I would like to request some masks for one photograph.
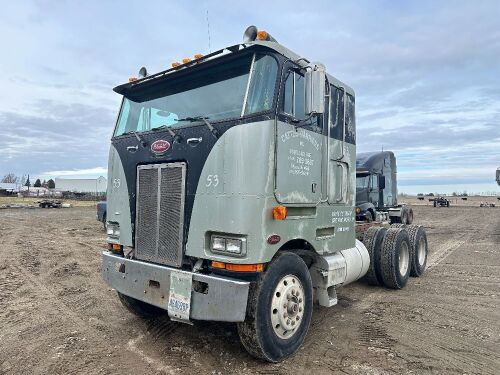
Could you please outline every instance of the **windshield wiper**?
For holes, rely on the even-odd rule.
[[[173,138],[173,142],[177,142],[178,143],[181,141],[182,137],[174,132],[170,127],[171,126],[166,124],[152,129],[150,130],[155,131],[166,129],[172,137]]]
[[[218,132],[208,120],[209,117],[197,116],[193,117],[188,117],[180,119],[177,119],[178,122],[182,121],[195,122],[201,121],[204,122],[216,139],[217,137],[218,139]]]
[[[131,130],[131,131],[126,132],[120,135],[124,135],[133,134],[144,148],[148,145],[147,144],[140,136],[136,131]]]

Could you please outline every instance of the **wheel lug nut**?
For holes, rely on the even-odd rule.
[[[299,312],[302,312],[302,308],[300,306],[299,308]]]
[[[299,298],[299,303],[302,303],[302,298]]]
[[[289,320],[287,320],[287,324],[290,325],[291,321]]]
[[[295,290],[292,290],[291,294],[292,292],[292,295],[295,295]]]
[[[291,324],[294,325],[295,325],[295,321],[292,321]]]
[[[300,293],[298,290],[296,293],[297,298],[298,296],[299,298]]]
[[[300,320],[300,316],[298,315],[296,318],[297,322],[298,321]]]
[[[287,317],[287,313],[285,313],[287,312],[283,313],[283,317],[286,318]]]
[[[287,294],[287,298],[289,301],[292,297],[290,293]]]

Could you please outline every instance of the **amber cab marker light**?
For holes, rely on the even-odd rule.
[[[174,68],[175,68],[181,65],[179,62],[174,62],[170,65]]]
[[[189,63],[191,60],[190,58],[183,58],[182,60],[183,64]]]
[[[132,82],[137,81],[137,78],[135,77],[129,77],[128,81],[130,82],[128,83]]]
[[[264,264],[231,264],[227,263],[226,266],[226,270],[236,272],[262,272],[264,269]]]
[[[194,57],[195,59],[199,59],[203,57],[203,55],[201,54],[195,54]]]
[[[257,34],[257,39],[260,40],[267,40],[268,38],[268,33],[265,31],[258,31]]]
[[[274,207],[273,208],[273,218],[276,220],[282,220],[286,219],[287,215],[287,208],[284,206],[276,206]]]

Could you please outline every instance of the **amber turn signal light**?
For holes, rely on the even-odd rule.
[[[273,218],[276,220],[282,220],[286,219],[287,215],[287,208],[284,206],[276,206],[274,207],[273,208]]]
[[[122,250],[122,245],[114,243],[108,243],[107,249],[112,251],[119,252]]]
[[[227,263],[216,261],[212,261],[210,265],[214,268],[221,269],[225,269],[229,271],[236,272],[262,272],[264,269],[264,264],[235,264]]]

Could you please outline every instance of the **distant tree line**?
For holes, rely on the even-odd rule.
[[[27,178],[24,174],[21,178],[12,173],[6,173],[0,181],[3,183],[12,183],[16,184],[20,183],[22,186],[31,187],[31,186],[36,187],[42,187],[50,189],[55,189],[55,183],[53,179],[45,180],[41,181],[40,179],[36,179],[35,183],[32,185],[28,174]]]

